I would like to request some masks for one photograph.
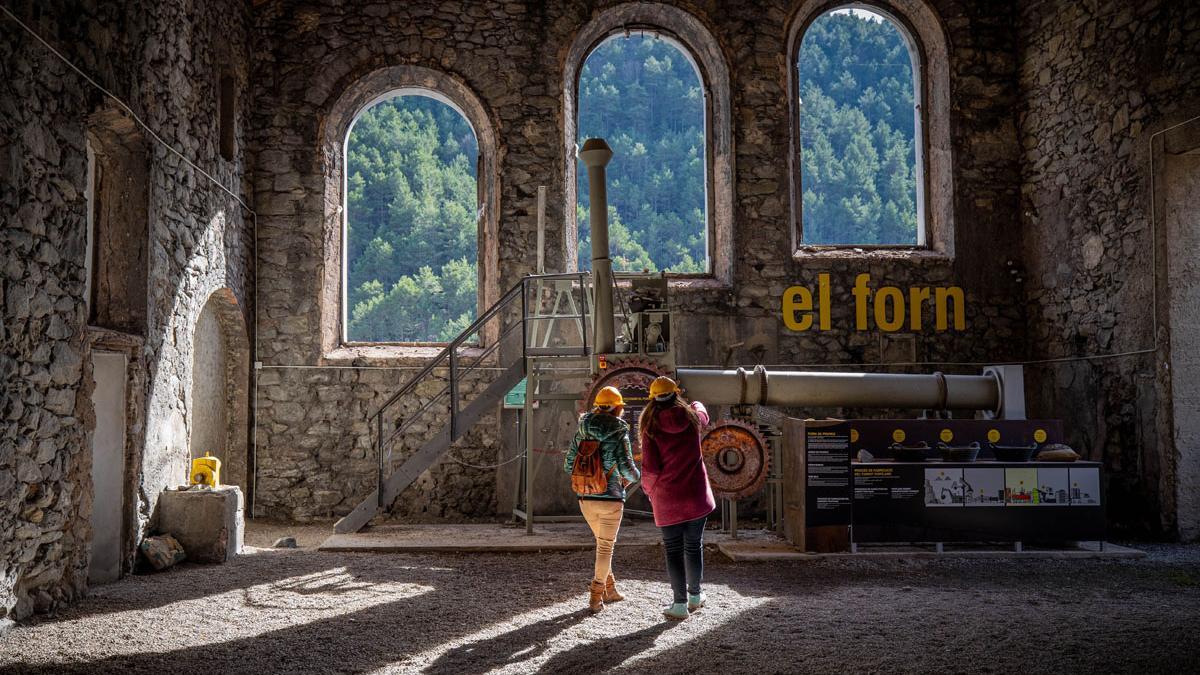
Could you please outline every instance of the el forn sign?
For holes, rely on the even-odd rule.
[[[855,329],[861,331],[870,329],[869,319],[873,318],[876,329],[886,332],[897,332],[907,327],[912,331],[920,331],[923,326],[926,307],[932,303],[934,326],[937,331],[946,331],[953,325],[953,330],[960,331],[966,329],[965,306],[965,293],[961,287],[911,287],[906,294],[900,287],[884,286],[873,290],[868,273],[857,274],[852,291],[855,310]],[[813,329],[815,311],[817,329],[823,331],[831,329],[831,295],[830,274],[818,274],[817,301],[814,305],[813,291],[803,286],[791,286],[784,291],[782,298],[782,317],[787,329],[800,332]]]

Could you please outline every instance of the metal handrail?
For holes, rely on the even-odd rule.
[[[509,302],[516,291],[524,289],[524,279],[507,291],[502,297],[471,324],[449,344],[424,368],[420,371],[376,410],[367,420],[371,420],[379,416],[403,396],[408,393],[426,376],[434,370],[441,361],[445,359],[471,335],[477,332],[485,322],[497,314],[501,308]]]
[[[507,291],[433,358],[430,362],[384,402],[367,420],[375,422],[377,447],[377,494],[380,508],[384,508],[383,485],[386,465],[390,464],[395,440],[404,433],[444,396],[449,395],[450,434],[452,439],[457,435],[458,402],[457,387],[459,379],[475,370],[489,356],[498,350],[506,338],[519,327],[522,333],[521,359],[527,358],[529,352],[527,323],[530,319],[565,318],[578,319],[582,341],[581,354],[588,354],[588,344],[586,319],[588,314],[586,280],[588,272],[572,272],[525,276]],[[579,284],[581,303],[579,314],[556,317],[528,317],[528,289],[530,282],[571,279]],[[383,415],[403,397],[411,392],[444,361],[448,361],[449,372],[447,384],[384,439]],[[510,307],[519,293],[521,302],[521,319],[503,329],[493,343],[487,347],[463,370],[459,365],[457,351],[469,337],[481,331],[486,323]]]

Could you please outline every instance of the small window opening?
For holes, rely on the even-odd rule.
[[[218,95],[218,112],[219,148],[221,156],[228,161],[234,161],[236,152],[236,131],[235,124],[236,98],[236,79],[229,71],[223,71],[219,78]]]
[[[88,141],[89,155],[87,199],[88,203],[87,272],[88,324],[137,335],[144,335],[147,319],[149,214],[148,203],[148,156],[144,139],[132,120],[117,111],[110,110],[92,115]]]

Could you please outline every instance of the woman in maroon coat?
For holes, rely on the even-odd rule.
[[[683,619],[704,605],[706,598],[700,587],[703,573],[703,534],[705,521],[716,505],[700,449],[700,433],[709,420],[705,407],[700,402],[686,403],[675,382],[668,377],[659,377],[651,385],[649,402],[640,417],[641,450],[643,455],[642,486],[651,502],[656,523],[662,530],[668,571],[673,591],[673,604],[663,611],[669,619]]]

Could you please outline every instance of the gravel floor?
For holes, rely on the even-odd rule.
[[[1191,630],[1200,623],[1200,547],[1152,546],[1148,559],[1137,561],[848,561],[730,564],[711,552],[706,577],[710,605],[680,624],[663,621],[657,610],[668,592],[659,556],[618,549],[616,572],[629,599],[592,618],[583,611],[590,557],[583,553],[500,555],[394,555],[321,553],[311,549],[258,550],[224,566],[183,565],[160,574],[133,577],[98,589],[82,604],[14,629],[0,644],[0,670],[7,672],[246,672],[534,672],[595,672],[609,669],[663,672],[1183,672],[1200,669],[1200,645]],[[288,532],[260,531],[251,544]]]

